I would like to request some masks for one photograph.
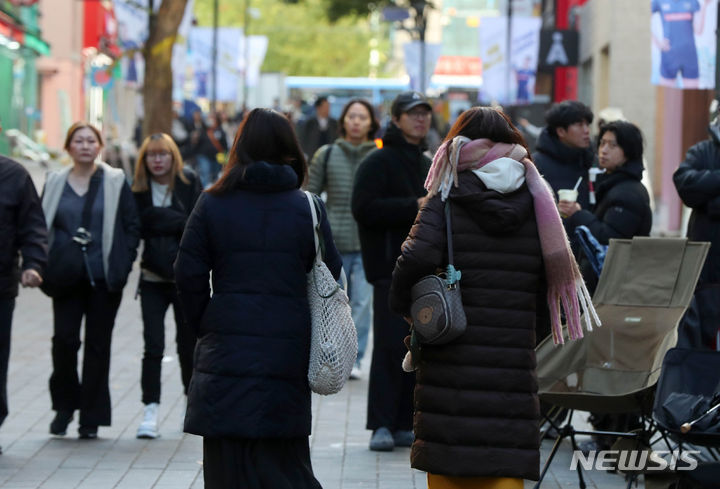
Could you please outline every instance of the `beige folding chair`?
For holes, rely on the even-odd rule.
[[[570,410],[570,416],[562,427],[549,420],[559,434],[535,488],[539,487],[563,439],[569,436],[574,450],[578,450],[575,435],[604,435],[628,438],[640,441],[649,439],[648,433],[628,432],[576,431],[572,424],[573,411],[578,410],[604,414],[630,413],[639,415],[652,426],[651,416],[654,392],[665,353],[676,344],[678,324],[689,304],[710,244],[676,238],[655,238],[637,237],[630,240],[611,240],[605,262],[593,300],[603,326],[586,333],[584,339],[568,342],[563,346],[555,346],[550,336],[536,348],[539,396],[542,401],[555,407]],[[580,489],[586,488],[581,468],[577,467]]]

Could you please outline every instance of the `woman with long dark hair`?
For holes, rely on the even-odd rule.
[[[461,272],[459,284],[468,325],[464,334],[444,345],[422,345],[419,358],[412,358],[416,371],[414,430],[416,438],[411,451],[412,466],[428,472],[428,489],[473,488],[522,489],[524,480],[539,478],[539,408],[535,370],[536,329],[542,330],[549,310],[555,342],[563,342],[559,303],[571,306],[565,310],[571,340],[582,336],[579,313],[581,304],[587,308],[586,318],[594,311],[566,238],[550,187],[540,176],[530,158],[524,139],[505,114],[492,108],[473,108],[461,114],[436,154],[425,185],[429,192],[395,266],[390,298],[391,309],[409,318],[411,301],[410,289],[420,278],[445,268],[448,261],[445,206],[450,206],[455,267]]]
[[[142,420],[137,432],[136,437],[155,439],[158,435],[158,416],[161,388],[161,367],[165,344],[165,326],[164,319],[168,308],[172,304],[175,318],[177,350],[184,390],[186,395],[192,373],[192,358],[196,340],[183,321],[174,281],[173,264],[176,258],[185,224],[201,192],[200,181],[193,171],[184,167],[179,148],[168,134],[156,133],[146,138],[139,150],[132,187],[141,221],[141,237],[144,242],[139,290],[143,322],[144,350],[141,379],[142,401],[145,406]]]
[[[97,438],[98,426],[111,425],[111,406],[108,379],[109,375],[112,331],[126,281],[137,253],[140,226],[134,201],[123,171],[96,160],[104,143],[99,130],[86,122],[77,122],[68,129],[64,147],[73,161],[72,165],[48,174],[42,197],[42,205],[49,231],[50,252],[44,290],[53,297],[54,330],[52,344],[53,373],[50,379],[50,394],[56,415],[50,426],[50,434],[64,436],[75,410],[80,410],[78,437],[88,439]],[[77,370],[77,355],[81,344],[80,335],[83,317],[85,321],[84,351],[81,379]],[[70,260],[80,273],[70,281],[67,270],[52,276],[56,264],[70,265]],[[86,250],[80,253],[82,243]]]
[[[339,128],[340,136],[333,143],[323,146],[316,151],[310,166],[307,190],[317,194],[327,190],[327,211],[336,245],[342,257],[344,270],[348,281],[348,294],[358,338],[358,351],[356,363],[350,378],[359,378],[361,363],[367,344],[372,314],[372,287],[365,278],[357,223],[352,215],[351,202],[353,184],[356,171],[363,159],[377,147],[373,140],[379,126],[370,103],[363,99],[352,99],[344,107],[339,120]]]
[[[203,436],[205,487],[258,489],[267,487],[320,488],[311,468],[308,439],[311,427],[310,390],[307,379],[310,347],[310,316],[305,279],[315,259],[312,214],[305,194],[300,188],[307,175],[307,164],[289,120],[271,109],[254,109],[246,116],[238,132],[226,168],[220,180],[201,196],[188,222],[175,266],[175,276],[185,320],[196,336],[195,364],[189,390],[184,431]],[[324,260],[336,278],[340,277],[341,259],[332,238],[324,208],[321,204],[321,228],[326,246]],[[212,297],[209,280],[212,275]]]

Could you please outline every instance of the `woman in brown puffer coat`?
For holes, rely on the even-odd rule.
[[[412,466],[428,472],[428,488],[523,488],[523,479],[538,480],[539,464],[538,406],[535,351],[536,331],[548,323],[549,310],[556,341],[561,342],[559,301],[570,304],[569,325],[571,339],[582,336],[577,306],[590,300],[568,246],[550,189],[530,161],[523,137],[502,112],[487,108],[474,108],[461,115],[439,150],[425,185],[430,192],[403,247],[394,271],[390,299],[392,309],[409,318],[411,285],[447,264],[444,206],[450,204],[455,264],[462,274],[460,284],[468,325],[465,334],[445,345],[422,345],[421,358],[415,358],[416,374],[414,427],[416,438],[411,454]]]

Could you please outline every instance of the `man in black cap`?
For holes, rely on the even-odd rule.
[[[12,315],[18,290],[18,281],[25,287],[39,287],[42,283],[42,274],[47,261],[48,244],[45,220],[38,195],[28,171],[21,164],[0,155],[0,426],[8,415],[7,388],[7,377],[10,349]]]
[[[374,431],[370,443],[370,450],[390,451],[396,446],[411,446],[413,439],[412,426],[414,375],[402,372],[401,363],[406,351],[403,340],[409,333],[408,325],[403,318],[389,311],[388,299],[392,272],[402,244],[409,232],[426,192],[423,185],[432,162],[422,153],[425,149],[424,139],[430,128],[432,107],[424,96],[417,92],[404,92],[397,96],[391,107],[392,119],[383,138],[383,148],[371,153],[360,165],[356,173],[352,198],[352,212],[358,223],[363,261],[367,280],[374,286],[373,307],[373,352],[369,382],[367,428]]]

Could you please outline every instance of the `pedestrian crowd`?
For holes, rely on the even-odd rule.
[[[428,472],[428,488],[522,488],[524,479],[538,479],[541,407],[537,394],[535,346],[548,335],[562,342],[561,317],[569,323],[572,338],[581,333],[579,310],[594,310],[589,298],[599,279],[579,244],[578,230],[587,230],[601,246],[613,239],[651,235],[652,199],[644,182],[643,133],[618,110],[605,110],[593,137],[593,112],[577,100],[555,104],[546,112],[545,128],[536,128],[523,119],[517,126],[500,108],[475,107],[462,112],[449,130],[437,132],[436,150],[427,151],[434,124],[432,103],[420,92],[403,92],[394,99],[387,124],[381,124],[371,103],[359,97],[348,101],[335,121],[327,97],[317,98],[313,115],[296,123],[274,109],[253,109],[234,122],[219,112],[206,118],[197,110],[188,122],[176,114],[171,133],[137,137],[138,153],[132,176],[99,160],[104,141],[98,128],[81,121],[69,128],[64,146],[73,164],[49,172],[40,196],[22,165],[0,156],[0,425],[8,412],[6,388],[12,316],[19,285],[40,288],[51,298],[53,314],[52,361],[49,389],[55,415],[48,432],[65,437],[69,423],[78,415],[80,439],[98,438],[99,427],[111,425],[109,378],[113,325],[141,241],[139,284],[130,284],[140,301],[145,349],[139,369],[144,413],[136,437],[157,438],[167,309],[173,308],[181,379],[187,399],[184,430],[202,437],[206,488],[320,488],[310,463],[311,393],[307,377],[311,340],[306,278],[316,258],[314,233],[322,235],[322,260],[347,292],[359,343],[351,380],[362,376],[361,363],[372,339],[366,421],[370,451],[409,447],[412,467]],[[691,307],[680,326],[680,344],[696,348],[716,346],[720,313],[720,117],[710,126],[712,137],[693,146],[673,177],[680,196],[692,210],[688,237],[713,243]],[[449,264],[457,268],[466,325],[464,333],[447,344],[418,344],[413,326],[413,284]],[[608,432],[633,422],[625,416],[593,416],[595,426]],[[317,230],[303,189],[321,196]],[[529,130],[537,140],[532,153],[524,136]],[[83,341],[82,367],[78,369],[78,352]]]

